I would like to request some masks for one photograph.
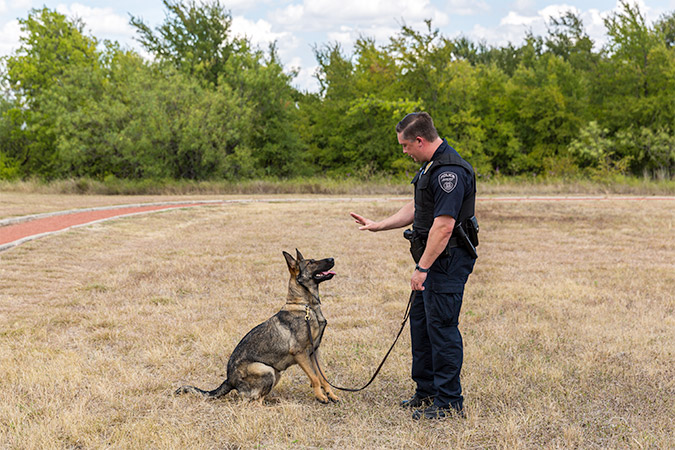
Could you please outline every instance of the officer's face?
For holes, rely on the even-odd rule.
[[[422,143],[419,138],[412,140],[408,140],[404,139],[402,133],[397,133],[398,141],[401,145],[404,153],[412,157],[414,161],[419,162],[423,162],[421,149]]]

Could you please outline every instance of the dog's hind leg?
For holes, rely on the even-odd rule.
[[[241,383],[237,385],[239,394],[244,398],[251,401],[258,400],[262,401],[271,391],[278,381],[280,376],[279,372],[272,367],[263,363],[257,362],[246,365],[246,374],[242,379]]]
[[[210,398],[218,398],[225,395],[231,391],[234,387],[229,384],[228,380],[225,380],[219,387],[215,389],[210,391],[206,391],[193,386],[183,386],[176,390],[174,394],[179,395],[186,393],[193,393],[200,394],[206,396]]]

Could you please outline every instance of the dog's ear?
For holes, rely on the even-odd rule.
[[[282,252],[286,260],[289,270],[293,271],[297,271],[297,261],[288,253],[284,251]]]
[[[304,258],[302,254],[301,254],[297,248],[296,249],[296,257],[298,261],[300,261],[304,260]]]

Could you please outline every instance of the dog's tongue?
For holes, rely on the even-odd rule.
[[[326,271],[319,274],[322,276],[326,276],[332,274],[332,275],[336,275],[337,274],[333,271]]]

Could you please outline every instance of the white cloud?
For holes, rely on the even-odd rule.
[[[323,18],[329,18],[332,20],[363,22],[364,21],[381,20],[383,15],[392,15],[406,17],[410,15],[416,16],[422,11],[427,10],[430,3],[426,0],[414,1],[388,0],[372,0],[368,1],[360,0],[345,0],[338,2],[331,0],[304,0],[304,6],[306,15],[310,17]]]
[[[431,4],[429,0],[344,0],[339,2],[332,0],[303,0],[302,3],[289,5],[273,13],[273,20],[278,24],[290,30],[299,31],[314,31],[337,32],[341,24],[348,23],[355,28],[359,29],[365,26],[370,27],[389,25],[396,20],[408,23],[422,23],[426,19],[431,19],[435,25],[442,26],[448,23],[448,15]]]
[[[503,46],[509,43],[516,45],[521,44],[527,32],[531,31],[535,36],[547,36],[547,27],[551,17],[560,17],[567,11],[571,11],[580,17],[583,23],[585,31],[594,43],[597,50],[607,42],[606,29],[603,21],[611,14],[617,13],[623,10],[619,0],[612,9],[603,11],[593,8],[583,9],[562,3],[558,4],[552,4],[538,10],[531,9],[535,4],[530,0],[516,0],[513,4],[513,9],[503,16],[497,27],[488,27],[478,24],[474,25],[470,32],[466,33],[467,37],[477,42],[481,41],[493,46]],[[636,4],[649,23],[657,19],[662,12],[646,6],[643,0],[633,0],[630,4]]]
[[[13,0],[9,2],[9,4],[11,9],[26,9],[31,7],[33,2],[30,0]]]
[[[272,25],[268,22],[262,19],[255,21],[256,22],[249,20],[242,16],[234,16],[232,19],[231,30],[234,36],[247,37],[254,45],[265,46],[270,43],[284,39],[290,39],[291,37],[290,33],[286,32],[272,32]]]
[[[581,15],[585,30],[588,35],[595,44],[596,49],[602,47],[607,40],[606,29],[604,24],[604,20],[609,14],[609,12],[602,12],[596,9],[590,9]]]
[[[516,0],[513,5],[513,6],[517,12],[527,12],[531,11],[536,7],[536,3],[535,0]]]
[[[562,16],[569,11],[576,15],[581,14],[581,11],[574,7],[569,5],[563,4],[562,5],[554,4],[555,5],[550,5],[538,11],[538,15],[546,21],[548,22],[551,16],[557,18]]]
[[[549,22],[550,17],[560,17],[568,11],[571,11],[576,14],[580,14],[580,11],[574,7],[564,4],[560,5],[550,5],[536,12],[536,15],[526,15],[520,14],[514,11],[510,11],[507,16],[501,19],[500,24],[502,26],[528,26],[526,27],[536,26],[542,23],[544,24]]]
[[[350,47],[361,37],[373,38],[377,42],[381,43],[388,42],[389,38],[393,36],[401,30],[398,27],[378,26],[359,28],[355,28],[342,25],[338,30],[332,31],[326,33],[329,42],[337,42],[341,44],[344,49]]]
[[[258,4],[263,2],[258,1],[248,0],[221,0],[220,3],[222,5],[228,10],[236,9],[235,10],[249,9],[254,7]],[[201,4],[203,5],[212,3],[213,0],[196,0],[197,4]]]
[[[9,10],[27,9],[31,7],[31,0],[13,0],[8,2],[5,0],[0,0],[0,13],[4,13]]]
[[[373,38],[379,44],[386,44],[391,37],[398,33],[402,23],[419,30],[426,29],[425,20],[431,19],[434,27],[441,27],[449,23],[448,14],[431,4],[430,0],[344,0],[340,2],[333,0],[303,0],[272,12],[269,16],[275,27],[293,33],[313,33],[319,43],[339,42],[348,55],[352,50],[352,46],[358,38],[363,36]],[[465,4],[462,0],[450,0]],[[482,4],[482,0],[473,3]]]
[[[328,40],[331,42],[336,42],[340,44],[344,47],[346,45],[351,45],[357,38],[356,34],[356,30],[350,27],[346,26],[341,26],[339,31],[332,31],[327,33]]]
[[[529,28],[524,26],[508,25],[501,25],[497,27],[493,27],[487,28],[478,24],[473,27],[471,31],[467,33],[467,37],[476,42],[483,42],[493,46],[503,46],[509,43],[518,43],[523,40],[525,31]]]
[[[304,5],[300,4],[292,4],[281,10],[277,10],[274,14],[276,18],[276,22],[282,24],[297,24],[301,22],[303,17],[305,13],[305,9]]]
[[[21,33],[19,22],[15,19],[4,24],[0,30],[0,56],[10,54],[18,48],[20,44],[19,40]]]
[[[298,57],[293,57],[289,63],[284,66],[289,70],[295,70],[298,72],[296,77],[293,79],[292,84],[302,91],[317,92],[319,89],[319,85],[315,75],[319,67],[316,64],[310,65],[303,64],[301,59]]]
[[[476,24],[468,36],[475,40],[484,41],[491,45],[500,46],[506,45],[510,42],[517,45],[523,41],[526,33],[530,31],[537,36],[545,36],[547,32],[547,26],[550,22],[551,17],[557,18],[569,11],[580,17],[583,22],[585,31],[598,47],[602,45],[606,39],[605,29],[603,20],[611,11],[602,12],[596,9],[591,9],[584,11],[566,4],[553,4],[528,14],[527,12],[510,11],[500,21],[498,27],[490,29]],[[518,5],[524,7],[525,3]]]
[[[60,4],[56,9],[56,11],[70,18],[79,18],[83,20],[85,24],[85,29],[90,30],[91,34],[98,38],[104,39],[105,38],[117,40],[129,40],[134,35],[134,31],[130,25],[126,17],[116,14],[113,9],[109,7],[103,8],[94,8],[77,3],[73,3],[69,5]]]
[[[500,22],[500,26],[508,27],[517,26],[531,26],[532,24],[540,19],[538,16],[525,16],[517,13],[511,10],[506,17],[502,18]]]
[[[299,38],[291,33],[283,31],[279,32],[273,31],[273,26],[267,21],[260,19],[254,22],[241,16],[235,16],[232,18],[231,31],[234,36],[244,37],[248,38],[252,45],[266,51],[271,43],[275,43],[277,53],[284,67],[288,66],[287,61],[291,59],[291,64],[297,68],[301,66],[298,59],[292,59],[297,52],[300,42]]]
[[[454,15],[467,16],[479,14],[484,13],[490,10],[490,6],[484,1],[480,0],[447,0],[448,8],[448,13]]]

